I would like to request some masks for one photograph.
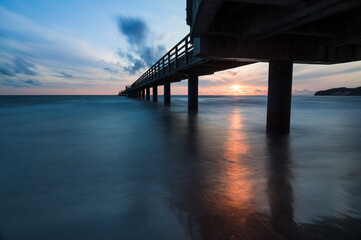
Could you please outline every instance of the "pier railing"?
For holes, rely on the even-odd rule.
[[[189,65],[195,63],[201,59],[193,57],[193,45],[190,40],[190,34],[189,34],[180,41],[180,42],[171,49],[150,68],[139,78],[134,82],[128,90],[132,90],[162,79],[168,76],[173,74],[177,71],[188,66]]]

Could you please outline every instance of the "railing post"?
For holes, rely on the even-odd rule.
[[[165,66],[164,61],[164,56],[162,59],[162,69],[163,77],[165,75],[165,71],[164,70]]]
[[[175,50],[175,68],[177,71],[178,67],[178,45],[176,45]]]
[[[185,60],[187,66],[188,64],[188,35],[185,39]]]
[[[170,53],[169,51],[167,57],[168,55],[168,75],[171,71],[170,62]]]
[[[160,65],[158,60],[157,65],[157,78],[161,77],[160,76]]]
[[[156,78],[160,77],[159,76],[159,62],[157,62],[156,65]]]

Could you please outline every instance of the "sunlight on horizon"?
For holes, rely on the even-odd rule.
[[[239,85],[233,85],[232,88],[237,91],[238,90],[242,87]]]

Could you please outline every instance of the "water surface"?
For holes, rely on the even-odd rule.
[[[193,239],[361,239],[361,97],[292,97],[291,134],[286,137],[265,135],[267,97],[260,96],[218,97],[200,96],[198,114],[187,114],[187,98],[183,96],[172,96],[172,107],[163,107],[161,96],[157,105],[146,101],[114,96],[0,96],[0,240],[13,239],[151,239],[162,240]]]

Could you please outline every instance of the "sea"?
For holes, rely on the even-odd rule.
[[[187,113],[187,96],[172,96],[171,107],[164,106],[162,95],[157,102],[114,96],[0,96],[0,240],[67,240],[71,239],[102,240],[181,240],[296,239],[361,239],[361,97],[323,96],[296,96],[292,97],[291,131],[289,135],[266,135],[266,96],[199,96],[199,113]]]

